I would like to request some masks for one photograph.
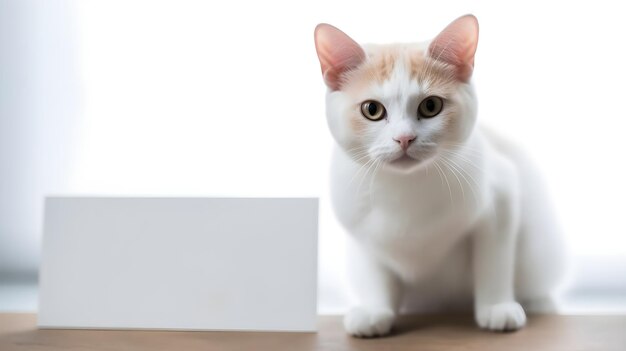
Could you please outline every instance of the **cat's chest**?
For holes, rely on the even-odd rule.
[[[470,211],[475,198],[465,194],[459,189],[452,185],[448,186],[442,179],[427,174],[417,177],[388,177],[378,174],[364,179],[360,184],[356,184],[346,176],[340,176],[335,180],[336,184],[333,192],[339,215],[344,215],[348,221],[356,223],[368,223],[369,228],[383,226],[389,231],[398,232],[415,231],[419,229],[426,232],[432,226],[436,226],[440,223],[449,223]]]
[[[333,176],[333,199],[336,215],[353,236],[372,242],[381,247],[388,247],[394,250],[408,250],[413,251],[417,248],[432,247],[432,241],[454,241],[461,233],[466,232],[477,214],[477,203],[482,200],[476,196],[476,188],[460,182],[452,183],[434,170],[417,175],[401,176],[395,175],[375,174],[355,182],[353,178],[354,170],[343,168],[345,164],[336,164]]]
[[[432,270],[465,235],[472,225],[472,212],[462,206],[461,200],[453,197],[451,201],[449,192],[445,192],[447,197],[437,193],[431,194],[418,187],[395,183],[394,185],[402,185],[404,189],[398,189],[385,183],[387,189],[372,189],[372,201],[355,198],[355,202],[363,201],[360,208],[356,207],[352,209],[355,221],[349,232],[353,236],[407,281],[415,281]],[[429,196],[439,195],[443,198]],[[453,205],[452,201],[459,201]]]
[[[428,241],[442,233],[456,231],[465,224],[469,218],[471,209],[465,200],[441,187],[441,183],[434,183],[430,184],[428,180],[417,179],[402,181],[381,181],[374,183],[367,193],[357,193],[353,195],[356,203],[361,203],[360,208],[354,208],[354,215],[361,218],[362,222],[358,230],[364,235],[381,238],[390,241],[398,240],[402,241],[401,245],[406,245],[406,239],[410,238],[413,243],[420,245],[420,241]]]
[[[428,180],[423,180],[426,184],[405,183],[398,181],[372,184],[371,201],[368,194],[355,194],[355,202],[362,204],[353,208],[353,218],[357,219],[349,232],[360,241],[407,281],[416,281],[436,267],[452,248],[464,238],[471,228],[477,216],[476,207],[472,205],[468,198],[453,190],[451,194],[444,181],[443,188],[439,181],[429,185]]]

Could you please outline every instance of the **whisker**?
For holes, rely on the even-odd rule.
[[[458,158],[474,168],[479,171],[484,172],[484,170],[477,165],[470,159],[460,153],[442,149],[441,151],[447,154],[456,158]]]
[[[363,182],[367,176],[369,172],[376,163],[376,161],[379,159],[375,158],[371,160],[373,161],[366,170],[357,187],[357,188],[356,192],[359,193]]]
[[[479,199],[478,194],[475,188],[479,186],[479,185],[469,172],[466,170],[461,166],[454,162],[454,160],[442,156],[442,158],[449,162],[451,166],[457,170],[459,175],[461,176],[469,187],[473,195],[474,200],[476,204],[476,206],[479,206]],[[463,173],[464,173],[472,180],[474,184],[473,184],[467,179]]]
[[[363,170],[369,163],[374,161],[374,159],[369,159],[365,164],[361,165],[357,171],[355,172],[353,176],[348,183],[348,185],[351,185],[352,183]]]
[[[445,158],[442,157],[440,160],[444,163],[442,164],[447,167],[451,172],[455,178],[456,178],[461,190],[462,196],[463,201],[465,201],[465,193],[463,185],[461,182],[460,178],[457,175],[457,173],[451,165],[447,162]]]
[[[445,143],[447,144],[443,145],[442,149],[455,152],[459,152],[462,150],[461,149],[466,152],[470,153],[474,155],[482,155],[482,150],[478,148],[470,146],[466,144],[456,143]]]
[[[470,172],[450,158],[448,158],[442,155],[442,157],[446,158],[447,160],[448,161],[452,163],[459,168],[459,170],[464,172],[474,183],[478,188],[481,184],[472,176],[471,172]],[[472,166],[479,171],[484,171],[468,160],[465,160],[466,163]]]
[[[364,153],[359,156],[355,155],[356,158],[353,160],[357,163],[359,163],[365,159],[369,158],[370,157],[369,153]]]
[[[435,166],[442,172],[440,173],[444,175],[443,176],[447,185],[449,192],[451,204],[454,204],[451,187],[449,182],[445,173],[441,167],[438,163],[436,159],[434,162]]]
[[[369,186],[369,191],[368,189],[369,195],[370,205],[374,204],[373,203],[372,195],[373,193],[372,187],[376,176],[383,161],[382,161],[379,159],[376,166],[375,166]]]

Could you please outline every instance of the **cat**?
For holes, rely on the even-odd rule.
[[[327,91],[326,112],[328,125],[336,144],[331,167],[331,199],[337,219],[349,233],[348,270],[358,302],[344,317],[344,327],[349,334],[360,338],[388,335],[399,313],[456,308],[473,309],[476,323],[481,328],[496,331],[512,331],[523,327],[527,321],[523,306],[551,306],[554,290],[564,273],[565,259],[561,234],[541,180],[529,159],[507,140],[483,127],[476,126],[477,100],[471,80],[478,40],[478,20],[472,15],[465,15],[452,22],[433,41],[417,44],[360,45],[340,30],[328,24],[319,24],[315,29],[315,45]]]

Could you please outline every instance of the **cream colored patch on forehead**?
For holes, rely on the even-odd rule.
[[[457,83],[454,70],[451,66],[426,56],[424,45],[416,44],[393,44],[391,45],[372,45],[365,47],[368,58],[362,65],[345,76],[345,82],[342,86],[342,90],[355,92],[362,91],[375,84],[382,84],[392,79],[394,73],[399,71],[406,72],[408,79],[416,81],[421,86],[425,87],[438,88],[437,90],[446,90]]]

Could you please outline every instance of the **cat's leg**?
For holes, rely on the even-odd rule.
[[[401,297],[401,283],[398,277],[356,242],[349,243],[348,267],[353,293],[357,299],[357,305],[349,310],[344,319],[344,327],[349,334],[359,337],[370,337],[381,336],[389,333],[397,316]]]
[[[522,307],[514,298],[515,249],[519,222],[519,210],[518,203],[503,196],[496,200],[490,215],[480,220],[473,236],[473,265],[474,271],[475,317],[476,321],[481,328],[497,331],[514,330],[521,328],[526,322],[526,316]]]
[[[516,276],[515,289],[516,297],[522,304],[527,312],[554,313],[558,311],[558,295],[562,286],[567,273],[568,259],[566,248],[558,225],[551,210],[540,204],[535,204],[535,208],[522,211],[528,214],[526,218],[522,218],[522,228],[518,242],[516,257]]]
[[[520,231],[517,244],[516,261],[515,295],[527,312],[556,312],[558,308],[558,295],[568,274],[569,262],[569,255],[550,194],[546,185],[533,162],[526,157],[518,155],[516,162],[518,166],[520,186],[524,191],[521,195],[521,206]]]

